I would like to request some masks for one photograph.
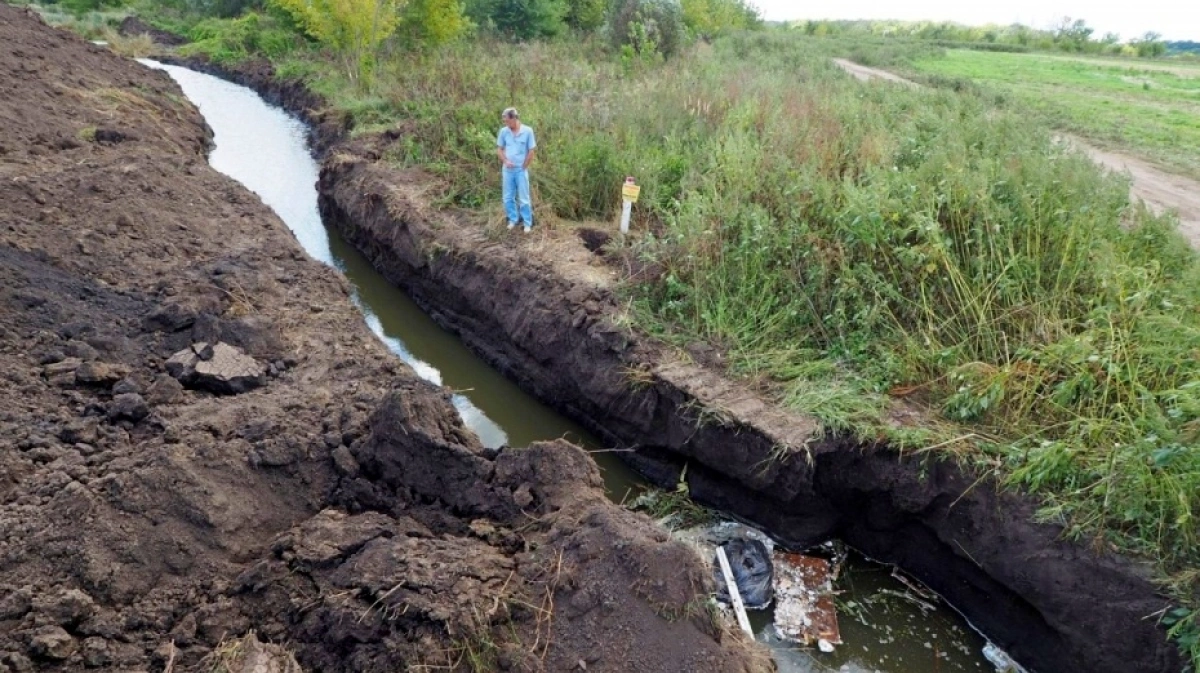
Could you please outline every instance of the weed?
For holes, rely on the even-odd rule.
[[[679,476],[675,489],[669,491],[657,489],[648,489],[639,495],[628,507],[635,511],[640,511],[670,528],[685,529],[713,522],[718,519],[715,513],[693,501],[690,496],[690,489],[686,479],[687,469],[685,465]]]
[[[656,377],[652,368],[644,364],[626,366],[622,371],[622,375],[629,387],[633,391],[642,391],[653,387],[656,381]]]
[[[1177,641],[1180,647],[1191,658],[1192,666],[1190,670],[1194,671],[1197,663],[1200,662],[1200,610],[1183,607],[1177,607],[1166,612],[1161,619],[1161,623],[1168,628],[1168,634]]]
[[[224,315],[232,318],[243,317],[257,312],[257,308],[253,299],[241,284],[235,279],[229,279],[224,284],[231,286],[228,288],[217,285],[217,289],[224,293],[229,301],[229,305],[225,310]]]
[[[108,48],[120,55],[131,58],[146,58],[159,51],[152,38],[146,34],[140,34],[132,36],[123,36],[116,29],[106,26],[101,33],[101,39],[107,43]]]
[[[255,632],[251,631],[243,637],[223,640],[201,661],[195,670],[211,673],[240,673],[250,667],[260,667],[287,673],[300,673],[301,668],[292,655],[278,647],[262,644],[257,638]],[[175,648],[172,642],[170,649],[171,657],[164,673],[171,670],[175,657]]]

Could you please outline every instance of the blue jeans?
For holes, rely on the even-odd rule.
[[[509,223],[515,223],[522,219],[526,227],[532,226],[533,221],[528,170],[520,168],[502,168],[502,186],[503,200],[507,217]]]

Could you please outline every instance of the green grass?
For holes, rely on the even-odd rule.
[[[917,57],[910,67],[936,84],[963,79],[1007,92],[1015,104],[1035,111],[1053,126],[1079,134],[1110,147],[1128,150],[1196,178],[1200,178],[1200,64],[1173,63],[1168,65],[1148,61],[1067,57],[1045,54],[1009,54],[950,49],[943,57]]]
[[[30,7],[40,15],[47,24],[71,30],[90,40],[102,40],[111,38],[115,33],[115,29],[128,14],[128,10],[118,7],[89,11],[76,14],[59,5],[49,5],[19,0],[13,4]]]
[[[626,253],[639,257],[662,275],[624,288],[641,326],[665,340],[710,342],[726,355],[732,372],[763,383],[783,404],[818,417],[831,429],[873,440],[881,436],[961,460],[1043,500],[1042,515],[1093,543],[1154,558],[1184,604],[1196,606],[1200,535],[1200,260],[1173,230],[1174,222],[1128,204],[1128,185],[1051,140],[1051,128],[987,87],[918,89],[860,85],[831,64],[829,55],[849,55],[846,43],[758,33],[697,46],[667,62],[608,54],[592,42],[513,44],[482,41],[415,54],[396,52],[383,58],[369,90],[347,81],[319,51],[295,50],[276,60],[282,74],[302,77],[354,120],[358,134],[399,127],[403,132],[386,159],[443,177],[444,202],[489,213],[497,207],[494,141],[500,109],[515,104],[538,134],[540,149],[533,181],[542,218],[612,220],[624,175],[635,175],[644,189],[634,217],[638,234]],[[934,432],[896,431],[887,419],[900,400],[923,409]],[[1172,613],[1174,635],[1199,663],[1195,613]],[[898,61],[925,48],[874,51],[876,59]],[[1169,106],[1173,97],[1152,86],[1143,100]],[[972,54],[987,59],[1030,59],[1030,55]]]

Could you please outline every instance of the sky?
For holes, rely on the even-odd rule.
[[[1120,34],[1123,40],[1139,37],[1148,31],[1158,32],[1167,40],[1200,40],[1200,2],[1193,0],[1139,0],[1135,2],[1106,0],[1008,0],[1001,2],[976,2],[960,0],[839,0],[835,2],[815,2],[811,0],[750,0],[767,20],[825,19],[882,19],[950,21],[970,25],[1022,23],[1036,28],[1046,28],[1056,24],[1065,16],[1084,20],[1097,36],[1112,32]]]

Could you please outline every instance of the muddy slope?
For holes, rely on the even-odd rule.
[[[837,535],[877,559],[901,565],[943,595],[991,638],[1035,670],[1107,673],[1177,673],[1182,668],[1176,649],[1149,618],[1166,604],[1146,579],[1146,570],[1128,561],[1063,542],[1056,527],[1031,525],[1032,503],[977,483],[951,466],[902,458],[885,448],[856,446],[819,436],[814,420],[782,413],[710,370],[658,348],[629,329],[611,292],[610,271],[590,260],[582,242],[541,232],[515,240],[432,211],[421,193],[435,183],[418,173],[399,171],[380,162],[387,137],[338,147],[325,163],[320,184],[323,213],[394,282],[408,290],[433,316],[509,376],[614,443],[637,448],[630,460],[663,483],[673,483],[685,463],[694,496],[757,522],[797,547]],[[720,356],[697,351],[696,361]]]
[[[695,557],[642,518],[605,501],[595,467],[580,449],[561,442],[489,453],[462,427],[445,391],[420,381],[373,337],[352,304],[344,277],[306,257],[286,227],[249,192],[208,168],[206,126],[169,78],[45,25],[32,12],[0,6],[0,671],[195,669],[223,640],[255,630],[265,640],[288,643],[309,671],[400,670],[419,665],[466,669],[474,658],[487,670],[656,670],[752,670],[742,644],[699,608],[706,575]],[[181,351],[199,361],[191,375],[168,363]]]

